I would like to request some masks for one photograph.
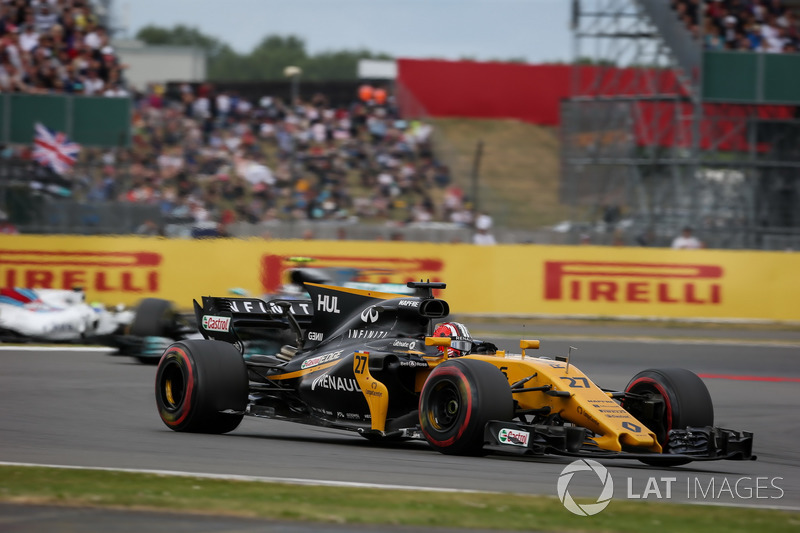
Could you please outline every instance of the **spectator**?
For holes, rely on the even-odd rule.
[[[138,235],[150,236],[154,236],[163,235],[158,225],[155,221],[151,219],[147,219],[137,228],[136,233]]]
[[[493,235],[486,229],[480,229],[479,227],[473,237],[473,243],[477,245],[493,245],[497,243]]]
[[[9,234],[18,234],[19,232],[15,225],[9,221],[8,216],[4,211],[0,210],[0,234],[8,235]]]
[[[496,240],[490,230],[493,224],[492,217],[485,213],[481,213],[476,217],[475,224],[476,232],[473,237],[473,243],[479,245],[492,245],[496,244]]]
[[[738,41],[737,32],[738,19],[732,15],[728,15],[723,18],[722,30],[722,34],[725,45],[726,48],[735,49]]]
[[[92,23],[90,23],[84,38],[84,43],[89,46],[94,50],[99,50],[108,45],[108,36],[104,27],[100,26],[96,26]]]
[[[36,30],[35,25],[27,24],[23,29],[19,39],[19,43],[22,50],[29,53],[36,47],[39,45],[40,34]]]
[[[635,241],[638,246],[654,246],[656,239],[654,231],[652,228],[647,228],[646,230],[639,234],[635,237]]]
[[[21,74],[13,64],[9,62],[0,63],[0,91],[29,92],[29,87],[24,82]]]
[[[8,60],[18,70],[24,70],[27,65],[23,63],[23,59],[20,48],[19,41],[19,29],[15,26],[9,26],[6,34],[2,39],[3,46]]]
[[[708,24],[705,36],[705,48],[709,50],[723,50],[725,46],[724,40],[722,37],[720,28],[712,24]]]
[[[753,0],[751,7],[751,12],[754,18],[757,23],[763,23],[765,19],[767,13],[767,9],[765,5],[765,0]]]
[[[58,21],[58,14],[51,9],[51,6],[46,3],[40,3],[34,14],[34,18],[36,29],[39,33],[46,33]]]
[[[83,80],[84,94],[91,95],[102,94],[105,84],[101,78],[100,78],[96,69],[90,68],[87,72],[86,78]]]
[[[112,82],[107,84],[105,89],[102,94],[103,96],[110,97],[125,97],[129,95],[128,91],[122,87],[122,85],[118,82]]]
[[[682,233],[673,240],[671,247],[674,249],[697,249],[702,248],[702,242],[694,236],[692,228],[687,226],[683,228]]]

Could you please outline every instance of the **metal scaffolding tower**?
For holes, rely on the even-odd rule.
[[[583,217],[591,224],[605,223],[608,228],[620,228],[619,221],[625,219],[628,239],[638,235],[652,245],[664,245],[686,225],[693,226],[709,247],[778,249],[800,245],[800,188],[798,184],[800,122],[783,106],[704,102],[701,89],[703,55],[698,40],[663,0],[573,0],[574,73],[571,98],[562,104],[562,201],[573,207],[573,220]]]

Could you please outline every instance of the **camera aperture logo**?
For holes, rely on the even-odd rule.
[[[565,508],[574,514],[581,516],[592,516],[598,514],[606,508],[612,499],[614,488],[613,480],[606,467],[597,462],[590,459],[580,459],[569,464],[562,470],[557,483],[557,494]],[[593,472],[599,479],[602,485],[602,489],[595,503],[579,504],[575,502],[569,491],[569,485],[577,472]]]

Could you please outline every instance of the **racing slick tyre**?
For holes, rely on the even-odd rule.
[[[451,359],[437,366],[431,373],[422,388],[419,405],[419,414],[421,429],[430,446],[442,453],[456,455],[479,455],[483,453],[485,424],[491,420],[510,420],[513,416],[513,398],[507,379],[499,369],[487,362],[469,359]]]
[[[687,427],[698,427],[713,426],[714,414],[712,399],[705,384],[695,373],[683,368],[665,368],[663,369],[650,369],[640,372],[633,377],[626,387],[625,392],[640,395],[646,398],[663,400],[663,409],[651,405],[646,407],[641,401],[623,399],[621,406],[655,433],[658,441],[662,448],[666,448],[669,432],[673,429],[683,429]],[[656,466],[675,466],[691,462],[690,459],[671,459],[667,458],[641,459],[645,464]]]
[[[167,300],[156,298],[146,298],[141,300],[137,306],[136,313],[130,327],[130,335],[141,337],[155,336],[156,337],[168,337],[174,323],[174,316],[175,312],[171,302]]]
[[[160,417],[167,426],[175,431],[220,434],[234,430],[241,422],[248,399],[248,379],[245,363],[239,351],[229,343],[213,340],[185,340],[173,344],[167,348],[159,363],[156,375],[155,390],[156,402]]]

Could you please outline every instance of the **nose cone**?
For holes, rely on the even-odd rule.
[[[620,436],[620,443],[626,447],[633,447],[650,448],[659,446],[655,437],[652,433],[647,433],[638,435],[630,433],[622,433]]]

